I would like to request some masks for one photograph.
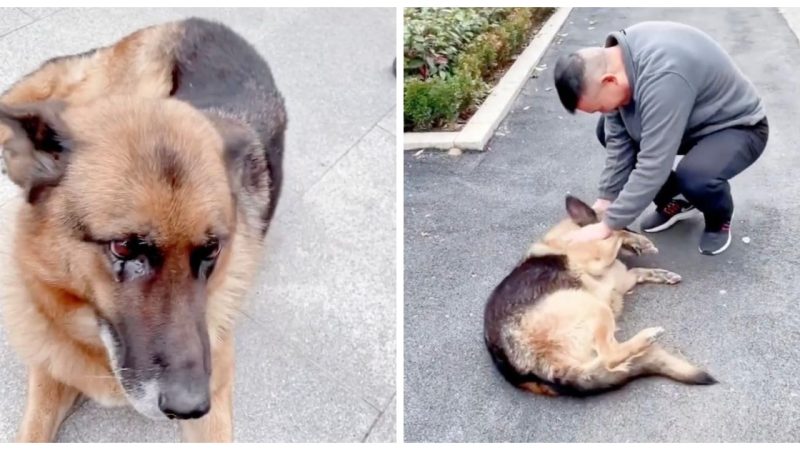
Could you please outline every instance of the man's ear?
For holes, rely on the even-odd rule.
[[[608,73],[601,78],[601,84],[604,85],[615,84],[619,83],[617,78],[614,74]]]
[[[42,102],[15,106],[0,105],[0,125],[4,126],[5,136],[0,133],[0,145],[7,175],[16,184],[24,189],[29,203],[36,203],[49,188],[57,185],[65,173],[69,154],[68,142],[69,138],[68,131],[60,116],[64,108],[64,104],[60,102]]]

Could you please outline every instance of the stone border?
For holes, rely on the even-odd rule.
[[[562,7],[557,9],[545,23],[528,46],[519,56],[462,130],[454,132],[411,132],[403,134],[404,150],[413,150],[434,148],[447,150],[454,147],[464,150],[484,150],[485,146],[502,120],[506,115],[518,94],[531,75],[555,36],[564,24],[572,9],[571,7]]]

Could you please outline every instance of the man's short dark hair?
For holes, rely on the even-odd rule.
[[[562,104],[570,113],[574,114],[579,100],[582,94],[584,76],[585,72],[585,60],[577,53],[572,53],[565,56],[560,56],[555,64],[554,73],[555,86]]]

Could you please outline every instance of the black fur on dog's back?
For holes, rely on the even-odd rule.
[[[251,45],[225,25],[198,18],[191,18],[182,22],[183,32],[180,45],[176,48],[176,60],[173,72],[173,96],[209,114],[233,119],[250,127],[260,141],[254,148],[262,147],[266,158],[266,167],[271,178],[269,207],[262,213],[265,232],[279,199],[282,182],[282,166],[286,115],[283,98],[275,85],[271,70],[265,61]],[[244,178],[244,187],[249,188],[248,183],[258,183],[261,169],[257,161],[262,155],[243,155],[248,170]]]
[[[546,380],[532,373],[521,373],[510,362],[503,344],[502,329],[523,310],[534,305],[545,296],[561,289],[578,288],[581,284],[567,269],[566,256],[560,255],[530,256],[523,261],[508,275],[500,283],[493,291],[486,304],[484,314],[484,336],[486,345],[496,367],[508,382],[517,387],[525,383],[538,383],[549,387],[559,394],[572,395],[581,395],[575,389],[555,381]]]

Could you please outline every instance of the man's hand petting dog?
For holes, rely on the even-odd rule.
[[[589,242],[608,238],[612,233],[612,229],[607,226],[604,222],[599,222],[597,223],[588,225],[567,234],[564,238],[565,241],[569,243],[578,243]]]
[[[603,198],[598,198],[592,206],[592,209],[601,215],[605,214],[605,213],[611,204],[611,201]]]

